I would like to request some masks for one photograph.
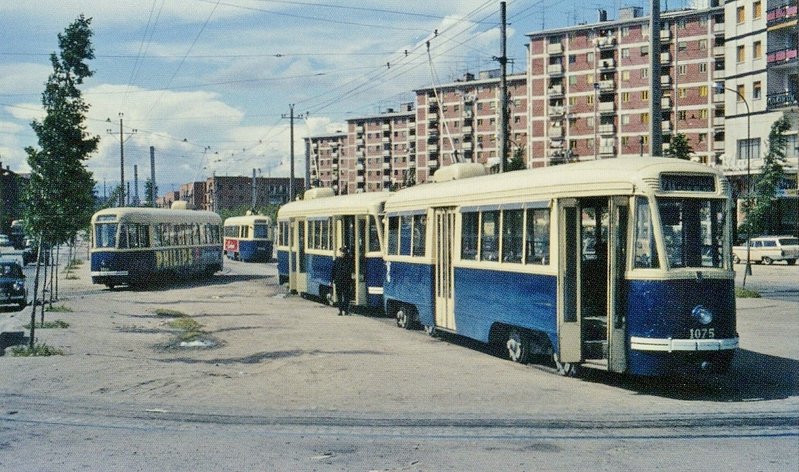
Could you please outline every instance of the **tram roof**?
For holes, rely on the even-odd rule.
[[[257,222],[271,224],[272,220],[269,216],[261,215],[244,215],[240,216],[230,217],[224,220],[224,225],[248,224]]]
[[[118,222],[120,219],[142,223],[156,223],[160,222],[179,223],[203,223],[222,224],[221,216],[213,212],[202,210],[187,210],[155,208],[122,207],[104,209],[95,213],[92,218],[92,223],[96,222],[99,216],[116,216]]]
[[[465,204],[501,202],[508,200],[531,199],[547,200],[558,197],[581,197],[617,195],[659,191],[659,178],[661,173],[695,173],[713,174],[723,178],[721,172],[702,164],[677,159],[644,157],[629,157],[568,164],[475,177],[462,180],[423,184],[396,192],[386,204],[386,209],[401,209],[428,205],[457,206]],[[729,185],[721,184],[716,191],[719,197],[729,191]]]
[[[300,200],[283,205],[278,212],[278,219],[299,216],[317,216],[351,214],[363,214],[378,213],[382,211],[382,206],[392,194],[388,192],[368,192],[344,195],[316,198],[308,201]]]

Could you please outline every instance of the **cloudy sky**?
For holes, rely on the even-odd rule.
[[[41,92],[51,70],[49,54],[57,50],[57,35],[80,14],[91,17],[96,58],[89,64],[96,74],[84,84],[83,94],[91,106],[87,123],[91,132],[101,137],[100,147],[88,164],[99,184],[117,185],[119,178],[119,119],[122,112],[126,179],[133,177],[133,164],[138,164],[141,183],[149,173],[149,146],[155,146],[157,179],[161,193],[181,183],[204,179],[211,175],[250,175],[255,168],[261,175],[288,176],[289,145],[289,104],[295,104],[295,114],[309,114],[295,123],[295,151],[298,174],[304,165],[303,137],[343,129],[346,119],[373,114],[413,99],[413,89],[448,82],[467,73],[499,67],[491,58],[499,55],[499,0],[442,1],[208,0],[42,0],[30,2],[0,1],[0,162],[17,172],[27,172],[24,147],[38,145],[29,123],[41,114]],[[507,0],[508,56],[515,60],[509,71],[523,72],[525,67],[525,33],[596,20],[596,8],[607,8],[612,19],[621,1],[538,0]],[[623,3],[645,5],[641,0]],[[431,41],[429,56],[425,43]]]

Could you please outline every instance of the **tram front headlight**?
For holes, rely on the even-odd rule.
[[[710,324],[713,320],[713,313],[707,308],[702,305],[698,305],[692,309],[692,315],[700,324],[705,325]]]

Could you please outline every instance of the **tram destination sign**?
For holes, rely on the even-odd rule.
[[[701,192],[715,192],[716,188],[715,184],[717,179],[712,175],[696,175],[674,174],[662,174],[660,181],[661,191],[668,191]]]

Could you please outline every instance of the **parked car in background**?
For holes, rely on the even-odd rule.
[[[20,309],[24,308],[27,304],[27,292],[24,275],[20,264],[16,262],[0,261],[0,305],[4,305],[13,304],[18,305]]]
[[[775,261],[786,261],[787,264],[794,265],[799,257],[799,238],[792,236],[762,236],[760,237],[751,238],[751,244],[749,250],[751,262],[761,262],[766,265],[771,264]],[[738,263],[745,262],[747,257],[747,249],[745,241],[744,244],[733,246],[733,262]]]
[[[0,234],[0,247],[13,247],[13,245],[8,235],[2,234]]]

